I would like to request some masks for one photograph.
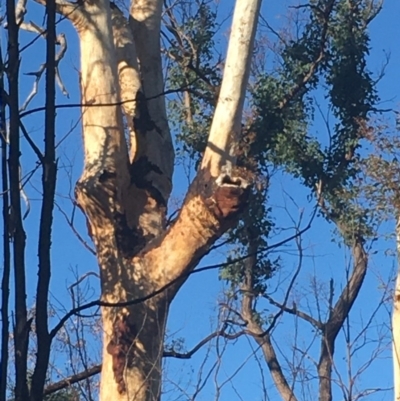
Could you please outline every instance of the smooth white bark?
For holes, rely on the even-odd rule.
[[[397,274],[396,283],[394,291],[393,308],[392,317],[392,334],[393,338],[392,342],[393,362],[394,393],[394,401],[400,401],[400,216],[397,217],[396,232],[396,241],[397,251],[398,267]]]
[[[81,75],[82,101],[86,106],[82,106],[82,116],[85,158],[85,173],[93,172],[97,172],[104,167],[115,166],[126,151],[122,127],[122,115],[118,104],[120,100],[116,58],[113,40],[108,0],[99,0],[84,6],[87,20],[86,28],[82,28],[78,31],[80,39],[81,59]]]
[[[234,13],[230,38],[221,89],[211,128],[207,146],[202,163],[202,168],[208,169],[213,177],[217,177],[220,173],[223,166],[229,167],[235,160],[235,148],[241,129],[242,114],[251,63],[255,35],[261,2],[261,0],[237,0]]]

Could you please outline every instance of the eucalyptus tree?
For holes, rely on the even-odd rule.
[[[81,59],[80,68],[82,129],[84,153],[84,170],[75,190],[77,202],[87,217],[88,230],[95,244],[101,279],[101,302],[104,333],[100,400],[158,400],[160,396],[164,332],[170,303],[184,281],[213,243],[228,229],[234,226],[238,216],[245,206],[251,183],[234,169],[237,144],[241,129],[241,119],[261,0],[238,0],[235,7],[222,83],[204,155],[196,177],[189,188],[179,214],[173,223],[167,226],[166,211],[172,187],[174,152],[163,95],[164,87],[160,42],[160,32],[163,4],[162,0],[141,0],[131,2],[128,20],[118,8],[107,0],[85,1],[75,3],[55,0],[41,1],[47,11],[47,48],[45,153],[39,157],[43,167],[43,198],[39,255],[39,276],[36,305],[37,358],[30,386],[27,381],[27,355],[29,328],[25,297],[24,248],[25,238],[21,216],[19,176],[19,143],[20,121],[18,93],[18,33],[24,14],[26,2],[15,4],[13,0],[7,0],[7,18],[9,59],[7,69],[9,85],[11,206],[14,226],[10,231],[13,238],[16,285],[16,400],[42,400],[52,340],[65,321],[78,310],[72,311],[50,331],[47,312],[48,292],[50,276],[50,248],[56,169],[54,134],[55,40],[55,13],[71,21],[79,37]],[[123,114],[128,127],[130,137],[126,141]]]
[[[308,321],[320,336],[320,356],[317,371],[320,400],[331,400],[335,342],[363,283],[369,262],[365,243],[373,235],[371,211],[359,206],[357,185],[361,142],[367,138],[369,117],[378,98],[366,61],[369,43],[368,26],[381,7],[373,1],[319,0],[299,7],[308,17],[297,38],[279,37],[278,69],[266,71],[253,47],[261,0],[240,0],[236,2],[226,59],[216,56],[214,38],[220,24],[207,1],[199,1],[195,13],[191,13],[192,2],[164,3],[159,0],[132,0],[128,14],[106,0],[73,3],[61,0],[35,0],[45,6],[48,17],[46,31],[23,21],[26,2],[7,0],[9,41],[6,69],[9,94],[5,96],[10,118],[10,141],[3,136],[3,173],[9,169],[10,181],[3,177],[3,199],[5,231],[11,235],[17,300],[15,324],[16,400],[35,400],[101,371],[100,399],[154,401],[160,398],[165,329],[170,303],[195,267],[218,239],[237,248],[238,261],[230,260],[220,275],[231,284],[235,300],[242,302],[236,311],[237,324],[230,319],[231,328],[241,328],[231,338],[244,334],[253,338],[261,349],[282,399],[296,401],[296,392],[279,361],[272,343],[272,332],[278,319],[286,312]],[[72,309],[50,330],[47,306],[50,275],[51,231],[57,167],[54,137],[55,110],[54,95],[58,74],[58,64],[65,51],[64,38],[55,31],[55,13],[72,22],[79,37],[81,60],[80,80],[84,170],[75,188],[76,202],[86,215],[88,232],[94,243],[101,276],[101,300]],[[315,199],[319,213],[336,227],[353,258],[353,269],[343,291],[335,299],[333,288],[325,320],[305,314],[301,309],[288,307],[291,285],[283,302],[269,297],[268,281],[280,267],[279,260],[268,257],[273,224],[268,203],[270,169],[281,169],[299,180]],[[20,204],[25,196],[20,184],[19,139],[20,130],[34,150],[43,169],[43,199],[39,251],[39,278],[36,303],[37,356],[32,377],[28,379],[27,358],[31,325],[25,301],[25,237]],[[69,319],[89,306],[101,306],[104,333],[102,364],[44,388],[53,339]],[[18,30],[23,27],[46,36],[47,48],[46,63],[36,77],[46,71],[46,122],[44,154],[36,147],[25,130],[18,105]],[[177,150],[194,161],[195,175],[176,218],[167,220],[167,207],[171,192],[174,158],[171,129],[176,131]],[[310,134],[314,113],[313,91],[324,88],[335,118],[328,146]],[[0,375],[6,377],[8,325],[3,323]],[[265,320],[257,307],[256,297],[262,297],[276,309],[275,318]],[[3,291],[2,320],[7,321],[7,291]],[[166,80],[171,91],[177,94],[165,105]],[[6,398],[5,381],[0,382],[0,401]],[[3,288],[7,287],[9,269],[4,269]],[[5,266],[11,264],[4,241]],[[297,231],[293,238],[299,239],[303,232]],[[9,167],[4,153],[9,150]],[[248,87],[251,95],[244,101]],[[56,55],[55,44],[62,48]],[[180,20],[174,12],[179,7]],[[170,62],[163,64],[162,55]]]

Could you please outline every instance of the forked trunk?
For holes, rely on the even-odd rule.
[[[260,0],[238,0],[239,6],[235,13],[224,78],[220,97],[222,104],[216,112],[205,159],[197,176],[190,187],[177,219],[166,230],[165,215],[172,182],[173,150],[165,110],[159,40],[162,0],[136,0],[132,6],[130,24],[125,23],[122,13],[106,0],[97,0],[93,2],[84,2],[66,16],[72,20],[79,34],[81,45],[82,118],[86,166],[76,188],[76,199],[87,217],[89,232],[95,244],[101,275],[103,334],[104,342],[100,397],[101,401],[158,401],[161,393],[161,364],[166,321],[170,303],[181,285],[213,243],[229,228],[233,226],[245,204],[248,193],[248,182],[242,178],[231,176],[228,168],[222,168],[236,159],[230,150],[240,132],[241,113],[249,70]],[[128,121],[130,146],[126,145],[121,107]],[[139,303],[131,302],[147,296],[147,301]],[[229,85],[234,78],[237,89]],[[231,49],[241,49],[238,54]]]

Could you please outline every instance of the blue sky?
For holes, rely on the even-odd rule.
[[[199,277],[190,278],[178,296],[173,306],[169,326],[172,332],[179,329],[179,335],[192,338],[186,344],[194,344],[210,331],[210,311],[214,311],[214,320],[216,319],[217,301],[220,287],[215,274],[210,272]],[[395,1],[386,1],[381,13],[371,25],[371,53],[368,60],[370,70],[378,75],[387,55],[391,56],[383,78],[379,84],[379,91],[382,108],[398,108],[400,81],[397,76],[400,59],[400,53],[396,40],[399,34],[398,19],[400,12],[399,4]],[[333,227],[318,218],[303,239],[307,254],[301,276],[295,291],[306,298],[310,289],[310,283],[315,274],[324,285],[333,277],[337,286],[336,295],[345,283],[345,268],[349,261],[349,253],[332,240]],[[385,251],[395,245],[389,241],[380,241],[374,245],[378,253],[371,258],[369,272],[364,286],[351,314],[352,336],[355,337],[382,297],[382,284],[387,283],[395,264],[394,259],[385,255]],[[309,216],[314,205],[308,201],[308,192],[290,177],[279,175],[275,178],[271,188],[270,201],[277,224],[284,226],[290,226],[289,212],[295,220],[304,209],[305,216]],[[299,342],[306,347],[311,344],[310,352],[307,358],[318,358],[319,341],[312,342],[315,333],[305,324],[300,324],[297,332],[294,320],[286,317],[280,324],[275,334],[280,359],[284,362],[284,356],[291,358],[290,348],[293,344],[294,332],[299,333]],[[377,387],[384,389],[392,386],[390,348],[386,338],[383,346],[384,352],[377,357],[370,369],[365,371],[357,382],[359,389]],[[259,399],[262,377],[253,357],[242,369],[235,379],[235,386],[244,399]],[[253,351],[245,339],[241,339],[224,354],[224,371],[231,372],[240,366]],[[269,8],[270,4],[264,3],[263,14],[274,28],[281,26],[286,10],[286,5],[292,2],[281,2]],[[384,327],[389,324],[389,310],[383,307],[374,319],[367,340],[376,341]],[[367,362],[376,344],[368,345],[357,354],[353,361],[354,371]],[[340,374],[345,376],[345,344],[341,335],[337,343],[337,362]],[[284,271],[289,274],[296,264],[297,257],[284,254],[285,266]],[[266,368],[264,376],[270,399],[278,399]],[[227,385],[221,400],[239,399],[236,391]],[[391,390],[368,396],[368,400],[386,400],[391,398]],[[322,120],[317,117],[313,129],[314,133],[324,135],[325,129],[322,125]],[[211,384],[207,395],[200,399],[211,399],[215,389]],[[343,399],[339,386],[335,386],[335,400]],[[382,232],[389,233],[393,228],[393,224],[389,223],[382,228]],[[297,205],[292,203],[285,192],[295,197]],[[179,378],[181,362],[179,360],[175,365]],[[275,289],[279,278],[271,281],[271,288]],[[192,364],[195,368],[201,361],[200,355]],[[282,295],[283,289],[278,286],[275,294]],[[204,324],[198,325],[200,315],[204,317]],[[299,399],[302,392],[297,387]],[[310,299],[310,308],[314,307]]]
[[[218,273],[214,271],[193,275],[185,284],[172,305],[168,329],[172,338],[184,337],[188,350],[217,326],[218,303],[222,298],[223,283],[218,280]],[[211,378],[196,400],[213,400],[216,394],[214,382],[222,382],[239,368],[232,385],[228,383],[222,387],[220,401],[239,399],[238,393],[246,400],[261,400],[262,380],[265,384],[271,400],[278,399],[265,364],[261,358],[258,364],[254,356],[255,343],[243,338],[226,348],[221,364],[212,371]],[[325,285],[332,276],[339,290],[345,282],[345,267],[349,257],[348,252],[332,240],[332,227],[318,217],[304,237],[306,260],[293,296],[313,309],[309,285],[315,275]],[[382,108],[398,108],[400,88],[398,73],[400,62],[400,50],[398,45],[400,10],[399,0],[386,0],[382,12],[371,25],[371,53],[368,61],[370,70],[378,74],[385,60],[385,54],[390,54],[390,60],[379,86]],[[71,304],[67,288],[75,279],[71,271],[77,269],[79,276],[89,271],[97,271],[96,259],[86,251],[68,227],[62,214],[56,211],[52,250],[53,260],[52,290],[53,301],[68,310]],[[382,294],[380,277],[385,284],[395,265],[394,258],[385,255],[385,250],[394,246],[391,241],[379,241],[375,246],[378,253],[372,258],[367,280],[351,315],[354,336],[371,314]],[[270,201],[276,223],[282,227],[292,226],[291,217],[296,221],[303,212],[305,226],[315,204],[308,199],[308,192],[290,177],[279,174],[272,179]],[[206,348],[189,361],[167,361],[166,368],[168,381],[166,399],[186,399],[182,387],[191,395],[203,365],[203,379],[217,359],[215,345],[208,353]],[[82,149],[79,124],[58,148],[60,162],[57,204],[70,215],[74,184],[82,170]],[[32,306],[37,274],[37,253],[38,217],[40,205],[40,175],[36,174],[26,187],[31,203],[31,211],[25,222],[28,235],[27,257],[28,305]],[[312,341],[314,334],[306,324],[298,324],[290,317],[285,317],[274,334],[281,359],[292,358],[291,348],[295,339],[299,347],[310,345],[308,359],[317,358],[319,340]],[[77,72],[79,68],[79,49],[76,35],[68,21],[58,24],[58,33],[65,32],[68,42],[68,51],[60,66],[61,76],[70,96],[68,100],[57,91],[57,103],[76,103],[80,100],[77,83]],[[385,351],[361,377],[359,387],[378,386],[386,388],[391,387],[391,368],[390,351],[386,340]],[[294,246],[290,244],[281,254],[284,261],[283,270],[271,281],[270,288],[278,299],[282,296],[284,285],[298,262]],[[21,73],[36,71],[45,58],[44,40],[39,40],[35,45],[24,51],[21,67]],[[293,1],[263,3],[263,15],[273,27],[278,27],[285,23],[287,8]],[[77,122],[79,110],[67,109],[57,111],[57,138],[63,138]],[[42,146],[44,114],[36,113],[24,119],[25,125],[38,145]],[[389,324],[388,310],[383,307],[375,318],[368,338],[375,342],[381,328]],[[37,163],[27,143],[23,143],[22,155],[23,173],[27,174]],[[44,15],[43,8],[29,1],[27,18],[41,25]],[[367,344],[355,357],[354,367],[360,366],[368,359],[376,344]],[[345,351],[342,336],[337,345],[337,358],[341,375],[345,372]],[[33,79],[29,76],[21,76],[21,102],[30,92]],[[182,172],[178,170],[175,176],[175,196],[181,198],[185,188]],[[206,257],[200,266],[222,262],[227,255],[221,251]],[[86,238],[86,223],[77,209],[75,223],[78,231]],[[389,391],[369,396],[367,400],[386,400],[392,398]],[[41,90],[28,109],[43,105],[43,81]],[[220,1],[221,16],[228,12],[231,2]],[[323,135],[324,129],[317,117],[312,130]],[[33,38],[33,34],[21,33],[21,44],[27,43]],[[382,228],[382,234],[394,229],[389,222]],[[343,399],[337,386],[335,400]],[[275,237],[272,242],[290,234],[283,233]],[[5,32],[2,30],[2,45],[5,49]],[[94,289],[98,288],[97,282],[93,280]],[[263,367],[264,372],[261,376],[259,366]],[[288,195],[296,199],[295,205]],[[96,290],[90,296],[96,298]],[[91,344],[94,350],[99,344]]]

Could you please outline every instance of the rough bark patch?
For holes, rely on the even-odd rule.
[[[114,219],[116,230],[116,240],[118,245],[118,249],[121,251],[123,256],[128,259],[134,256],[141,249],[145,246],[146,242],[146,238],[143,237],[143,232],[140,227],[130,228],[127,223],[126,214],[116,213],[114,215]]]
[[[215,187],[213,195],[209,198],[205,200],[206,204],[216,217],[218,220],[229,220],[238,216],[244,209],[246,207],[249,194],[249,187],[246,182],[239,177],[232,177],[225,175],[218,178],[216,182],[217,186]]]
[[[157,175],[162,176],[162,172],[158,166],[150,161],[149,161],[147,156],[141,156],[137,161],[133,162],[130,168],[131,183],[136,185],[140,189],[147,190],[150,195],[154,198],[159,205],[164,206],[166,205],[166,201],[160,192],[156,189],[151,181],[149,181],[148,177],[151,172]]]
[[[136,335],[135,326],[129,322],[128,316],[124,316],[117,319],[114,325],[112,338],[107,346],[107,352],[112,355],[112,363],[114,375],[114,378],[118,386],[118,392],[121,394],[126,392],[126,385],[124,379],[124,368],[133,366],[132,365],[134,342]]]

